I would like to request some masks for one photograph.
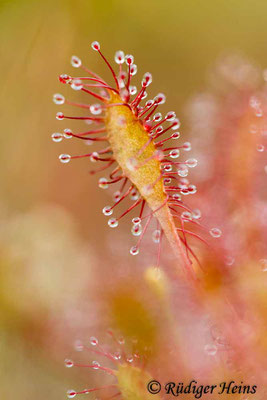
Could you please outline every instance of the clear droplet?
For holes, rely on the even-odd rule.
[[[171,183],[172,179],[170,178],[165,178],[163,179],[164,185],[169,185]]]
[[[195,194],[197,191],[197,187],[195,185],[191,184],[190,184],[187,189],[188,189],[189,193],[191,194]]]
[[[80,351],[79,352],[84,350],[84,346],[80,340],[76,340],[74,344],[74,348],[76,351]]]
[[[180,128],[181,124],[178,118],[177,117],[174,121],[171,129],[174,130],[175,130]]]
[[[67,163],[71,160],[71,156],[68,154],[62,154],[59,156],[59,160],[63,163]]]
[[[155,103],[158,104],[164,104],[166,100],[166,96],[164,94],[160,93],[154,98]]]
[[[137,71],[138,69],[136,64],[132,64],[134,65],[131,65],[130,70],[130,75],[133,76],[137,74]]]
[[[160,242],[161,232],[161,231],[157,229],[158,230],[154,230],[152,234],[152,239],[154,243],[158,243]]]
[[[135,236],[140,236],[142,232],[142,228],[141,224],[136,224],[132,226],[131,231],[132,235]]]
[[[128,356],[126,360],[128,363],[132,363],[134,359],[133,356]]]
[[[59,81],[62,83],[67,84],[71,82],[72,78],[72,77],[66,74],[61,74],[59,77]]]
[[[118,338],[118,343],[121,345],[125,344],[125,341],[124,336],[123,338],[122,336]]]
[[[102,106],[99,104],[92,104],[94,105],[90,105],[90,112],[94,115],[98,115],[102,113]]]
[[[174,121],[176,117],[176,113],[173,111],[171,111],[167,113],[165,119],[166,117],[166,120],[170,122]]]
[[[158,122],[161,121],[162,117],[162,115],[159,111],[159,113],[157,113],[153,116],[153,120],[154,122]]]
[[[68,390],[67,393],[67,397],[71,399],[75,397],[76,395],[76,391],[72,390]]]
[[[63,95],[56,93],[58,94],[54,94],[53,97],[53,102],[58,105],[60,105],[64,104],[65,100],[65,97]]]
[[[90,157],[90,161],[92,162],[96,162],[99,157],[99,154],[97,152],[93,152]]]
[[[204,349],[206,353],[210,356],[212,356],[216,355],[217,351],[217,346],[213,344],[209,344],[205,345]]]
[[[260,259],[260,263],[262,271],[265,272],[267,271],[267,259]]]
[[[92,336],[91,338],[90,336],[89,342],[90,340],[90,344],[94,346],[98,345],[98,339],[96,337]]]
[[[180,132],[174,132],[171,136],[172,139],[176,140],[180,138]]]
[[[125,60],[125,56],[123,51],[120,50],[115,53],[115,57],[114,58],[116,63],[119,64],[123,64]]]
[[[120,360],[121,359],[121,355],[119,351],[118,351],[113,354],[113,358],[116,360]]]
[[[147,96],[148,95],[146,91],[144,91],[141,97],[141,100],[145,99]]]
[[[255,111],[255,116],[260,118],[261,117],[263,116],[263,110],[261,108],[257,108]]]
[[[98,186],[102,189],[107,189],[109,185],[108,185],[107,181],[108,182],[106,178],[102,177],[103,178],[100,178],[98,182]]]
[[[190,168],[192,168],[196,167],[198,163],[197,159],[193,158],[191,158],[186,161],[186,165]]]
[[[138,255],[139,254],[139,250],[136,246],[132,246],[134,247],[131,247],[130,252],[131,255]]]
[[[217,238],[221,237],[222,233],[220,229],[218,228],[213,228],[209,231],[211,236],[215,238]]]
[[[72,89],[78,91],[82,89],[83,88],[83,84],[81,80],[77,79],[76,79],[72,81],[71,86]]]
[[[184,165],[181,165],[177,170],[177,174],[181,177],[183,178],[184,177],[188,176],[189,170],[188,172],[188,168]]]
[[[182,199],[180,194],[178,193],[176,193],[172,195],[172,199],[176,201],[181,201],[181,199]]]
[[[109,216],[113,214],[113,209],[111,209],[111,206],[105,206],[102,211],[105,216]]]
[[[180,153],[179,149],[174,149],[170,151],[169,155],[171,158],[175,158],[174,159],[179,157]]]
[[[265,148],[264,145],[260,144],[258,144],[257,147],[257,151],[260,152],[264,152]]]
[[[172,170],[172,165],[171,164],[168,164],[164,165],[164,168],[165,172],[171,172]]]
[[[192,215],[189,211],[185,211],[181,213],[181,217],[184,219],[190,220],[192,219]]]
[[[72,360],[68,359],[64,359],[66,360],[64,362],[66,367],[69,368],[73,367],[74,364]]]
[[[93,41],[95,42],[92,42],[91,46],[93,50],[98,51],[100,50],[100,45],[98,41]]]
[[[62,141],[62,137],[63,138],[61,133],[53,133],[51,136],[53,141],[56,142],[60,142]]]
[[[121,192],[120,191],[116,191],[115,193],[114,191],[113,198],[114,202],[118,202],[120,200],[121,196]]]
[[[82,63],[80,59],[76,56],[72,56],[71,59],[71,65],[76,68],[79,68],[80,67]]]
[[[185,151],[190,151],[191,149],[191,143],[189,142],[185,142],[183,145],[184,152]]]
[[[100,363],[96,361],[92,361],[92,363],[93,369],[97,369],[95,370],[99,369],[100,365]]]
[[[160,126],[156,128],[155,133],[158,134],[162,133],[163,131],[163,126]]]
[[[72,134],[72,133],[71,129],[67,129],[69,128],[65,129],[64,128],[64,132],[63,134],[64,138],[69,139],[73,137]]]
[[[132,65],[134,62],[134,57],[131,55],[126,55],[125,57],[125,61],[127,65]]]
[[[136,217],[132,219],[132,223],[135,225],[139,225],[141,222],[141,218],[140,217]]]
[[[134,201],[138,200],[140,196],[136,188],[135,188],[131,191],[130,198],[130,199]]]
[[[193,219],[200,219],[202,214],[201,215],[201,211],[198,209],[196,209],[192,211],[192,215]]]
[[[230,256],[226,256],[225,259],[225,263],[227,266],[231,266],[233,265],[235,260],[234,257]]]
[[[144,87],[148,87],[152,82],[152,77],[151,73],[148,72],[144,74],[142,81],[142,86]]]
[[[137,92],[137,87],[135,86],[130,86],[129,89],[129,91],[131,95],[135,95]]]
[[[56,115],[56,119],[59,120],[63,120],[64,118],[64,114],[62,112],[58,112]]]
[[[114,218],[112,218],[108,220],[108,225],[112,228],[116,228],[118,225],[118,220]]]

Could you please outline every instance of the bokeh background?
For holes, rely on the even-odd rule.
[[[61,110],[52,103],[52,94],[58,92],[68,93],[58,82],[59,73],[72,73],[69,61],[73,54],[80,56],[84,63],[108,79],[109,74],[102,62],[89,46],[94,39],[99,41],[106,56],[111,59],[118,48],[134,55],[140,72],[151,71],[154,79],[152,95],[162,90],[167,96],[169,108],[176,110],[184,125],[183,134],[188,135],[184,109],[192,96],[205,87],[207,73],[219,56],[230,51],[240,52],[264,69],[267,64],[266,46],[267,30],[267,2],[262,0],[186,0],[134,0],[67,0],[45,1],[7,0],[0,2],[0,58],[1,167],[0,234],[0,393],[3,400],[63,399],[67,388],[79,383],[79,376],[67,372],[62,363],[70,351],[73,341],[83,332],[94,333],[89,285],[93,270],[104,264],[113,269],[122,253],[116,251],[116,241],[128,240],[129,227],[124,224],[116,232],[112,231],[112,238],[101,210],[108,202],[109,194],[97,188],[98,177],[89,176],[87,160],[63,165],[57,160],[60,153],[81,154],[81,144],[67,141],[57,144],[51,142],[51,133],[62,130],[62,123],[55,119],[55,113]],[[125,244],[125,262],[129,262],[128,249]]]

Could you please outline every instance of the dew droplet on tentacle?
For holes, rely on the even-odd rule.
[[[140,217],[136,217],[132,219],[132,223],[135,225],[139,225],[141,222],[141,218]]]
[[[188,176],[189,171],[188,170],[187,166],[183,165],[180,165],[178,169],[177,170],[177,174],[181,177],[183,178],[184,177]]]
[[[198,209],[196,209],[192,211],[192,215],[193,219],[200,219],[201,217],[201,211]]]
[[[261,270],[264,272],[266,272],[267,270],[267,259],[260,259]]]
[[[73,137],[72,134],[72,130],[67,128],[63,130],[65,131],[64,132],[63,134],[64,138],[69,139]]]
[[[141,224],[134,224],[131,229],[131,232],[133,236],[140,236],[142,232],[142,228]]]
[[[93,50],[98,51],[100,50],[100,45],[98,41],[93,41],[95,42],[92,42],[91,46]]]
[[[72,360],[68,359],[64,359],[66,360],[64,362],[66,367],[69,368],[73,367],[74,364]]]
[[[76,68],[79,68],[82,64],[81,60],[76,56],[72,56],[71,59],[71,65]]]
[[[82,81],[78,79],[76,79],[72,81],[71,86],[72,89],[78,91],[82,89],[83,87]]]
[[[155,122],[157,122],[161,121],[162,117],[162,114],[160,112],[156,113],[153,117],[153,121]]]
[[[117,219],[113,218],[112,218],[108,220],[108,223],[109,227],[114,228],[116,228],[118,225],[119,224]]]
[[[193,158],[189,158],[191,159],[186,160],[185,164],[190,168],[192,168],[196,167],[198,163],[197,159]]]
[[[181,218],[184,219],[190,220],[192,219],[192,215],[191,212],[187,211],[183,211],[181,214]]]
[[[111,209],[111,206],[105,206],[102,211],[105,216],[109,216],[113,214],[113,209]]]
[[[62,112],[58,112],[56,115],[56,119],[59,120],[63,120],[64,118],[64,114]]]
[[[61,133],[53,133],[51,136],[52,140],[55,142],[61,142],[63,138]]]
[[[137,66],[138,65],[134,64],[132,66],[131,64],[130,71],[130,75],[133,76],[137,74],[137,69],[138,71]]]
[[[210,356],[215,356],[217,352],[217,346],[213,344],[208,344],[206,345],[205,345],[204,349],[206,353]]]
[[[106,178],[102,177],[104,178],[100,178],[98,182],[98,186],[102,189],[107,189],[109,185],[108,185],[107,181],[108,182]]]
[[[72,390],[68,390],[67,393],[67,397],[71,399],[75,397],[77,393],[75,392],[77,391]]]
[[[166,121],[170,122],[174,121],[176,117],[176,113],[173,111],[171,111],[167,113],[165,118],[166,120]]]
[[[257,147],[257,151],[260,152],[264,152],[265,148],[264,145],[260,144],[258,144]]]
[[[125,56],[123,51],[120,50],[116,52],[114,58],[115,62],[118,64],[123,64],[125,60]]]
[[[114,191],[113,198],[114,202],[118,202],[120,200],[121,196],[121,192],[120,191],[116,191],[115,193]]]
[[[191,149],[191,143],[189,142],[185,142],[183,145],[183,150],[186,151],[190,151]]]
[[[84,346],[80,340],[76,340],[74,344],[74,348],[76,351],[80,351],[79,352],[84,350]]]
[[[97,369],[95,370],[99,369],[100,365],[100,363],[96,361],[92,361],[92,363],[93,369]]]
[[[211,236],[215,238],[217,238],[221,237],[222,233],[220,229],[218,228],[212,228],[211,230],[210,228],[210,232],[209,230]]]
[[[97,152],[93,152],[90,157],[90,161],[92,162],[96,162],[99,157],[99,154]]]
[[[180,138],[180,132],[175,132],[171,135],[171,139],[174,139],[175,140]]]
[[[132,246],[134,247],[131,247],[130,252],[131,255],[138,255],[139,254],[139,250],[136,246]]]
[[[56,94],[54,94],[53,97],[53,102],[58,105],[61,105],[65,103],[65,97],[62,95],[58,93]]]
[[[98,339],[96,337],[92,336],[93,337],[90,337],[89,341],[92,346],[97,346],[98,344]]]
[[[90,112],[94,115],[98,115],[102,113],[102,106],[99,104],[93,104],[88,108],[90,108]]]
[[[170,157],[174,159],[179,157],[180,153],[181,152],[177,149],[173,149],[175,150],[171,150],[169,154]]]
[[[59,156],[59,160],[63,163],[67,163],[71,160],[71,156],[68,154],[62,154]]]
[[[160,239],[161,233],[159,229],[157,229],[153,231],[152,235],[152,239],[154,243],[159,243],[160,241]]]

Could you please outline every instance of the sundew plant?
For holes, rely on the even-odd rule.
[[[70,389],[67,393],[68,398],[88,394],[104,400],[114,398],[129,400],[163,399],[181,395],[185,398],[230,399],[265,399],[267,345],[265,331],[267,319],[266,277],[267,265],[266,238],[267,228],[267,203],[266,116],[267,106],[266,87],[260,71],[246,60],[233,58],[221,60],[218,69],[214,74],[216,85],[195,99],[189,107],[189,129],[193,140],[184,142],[180,122],[174,111],[161,112],[167,97],[161,92],[149,99],[149,87],[153,81],[150,71],[143,75],[140,86],[135,86],[137,69],[133,56],[120,51],[115,52],[114,62],[110,62],[103,53],[99,43],[95,41],[91,47],[103,60],[111,77],[104,79],[90,69],[76,56],[72,56],[70,65],[80,71],[77,75],[61,74],[58,81],[76,91],[80,91],[84,99],[82,103],[73,101],[68,93],[53,95],[55,105],[69,104],[75,111],[70,116],[59,110],[55,117],[64,124],[69,120],[77,120],[77,132],[64,125],[62,131],[52,134],[52,141],[79,140],[91,145],[93,149],[90,153],[76,155],[61,153],[58,159],[64,164],[85,157],[92,166],[91,174],[99,173],[99,188],[112,190],[111,203],[102,209],[110,229],[118,228],[123,217],[132,221],[131,233],[136,239],[135,245],[118,256],[124,261],[131,255],[139,259],[151,246],[144,241],[152,225],[153,258],[147,267],[121,274],[117,272],[103,281],[96,277],[96,285],[100,285],[105,294],[97,304],[101,329],[107,333],[106,339],[99,340],[88,331],[89,340],[76,342],[75,347],[80,352],[82,361],[65,360],[66,368],[75,367],[81,370],[97,370],[103,374],[96,385],[85,389]],[[103,305],[108,317],[109,328],[101,311]],[[123,205],[124,211],[119,213],[117,205]],[[198,155],[189,156],[190,151]]]

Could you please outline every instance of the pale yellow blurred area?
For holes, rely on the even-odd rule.
[[[62,130],[62,123],[55,119],[55,114],[62,109],[52,103],[52,95],[57,92],[72,96],[69,89],[61,86],[57,79],[60,73],[72,73],[69,61],[73,54],[81,57],[85,64],[108,79],[110,73],[90,47],[92,40],[99,40],[104,53],[110,60],[118,48],[134,55],[139,69],[138,82],[143,72],[150,71],[154,79],[151,96],[163,91],[168,97],[168,110],[174,109],[182,120],[184,106],[191,96],[203,87],[208,69],[222,53],[237,50],[264,68],[267,64],[266,42],[267,36],[267,2],[263,0],[146,0],[107,0],[15,1],[0,1],[0,74],[1,78],[0,93],[1,134],[0,151],[1,160],[0,241],[0,360],[0,397],[4,400],[63,399],[67,389],[78,383],[79,379],[66,373],[62,360],[75,335],[91,324],[89,315],[86,321],[79,313],[90,300],[86,287],[91,278],[92,268],[108,250],[109,231],[101,210],[109,201],[109,194],[101,192],[97,186],[98,176],[90,177],[88,164],[85,160],[63,165],[58,162],[59,153],[81,154],[85,147],[73,141],[56,144],[51,141],[51,133]],[[129,235],[129,229],[122,225],[121,230],[125,229],[125,235]],[[119,257],[128,256],[128,248]],[[186,123],[183,132],[186,138]]]

